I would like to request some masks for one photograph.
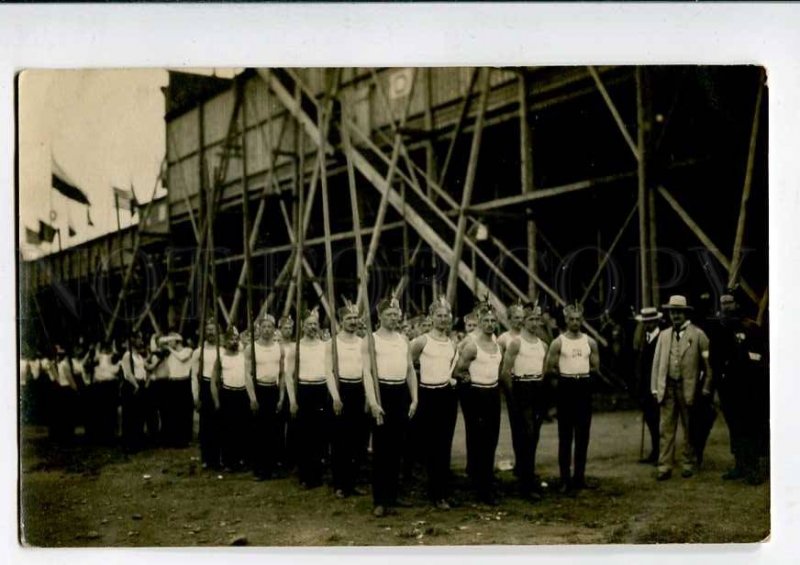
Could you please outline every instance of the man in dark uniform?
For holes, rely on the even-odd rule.
[[[765,479],[765,471],[759,460],[767,455],[768,421],[768,400],[769,386],[767,368],[767,353],[766,342],[759,327],[750,321],[742,319],[739,314],[739,305],[733,291],[728,291],[720,297],[720,308],[716,326],[712,334],[711,363],[718,378],[717,385],[722,411],[729,429],[731,451],[736,464],[721,477],[726,480],[743,479],[749,484],[762,484]]]
[[[657,464],[659,455],[659,427],[660,411],[659,406],[651,392],[651,377],[652,365],[658,336],[660,332],[659,322],[664,315],[654,307],[647,307],[642,309],[635,319],[641,326],[641,331],[637,331],[637,341],[634,345],[636,356],[635,374],[636,378],[635,393],[643,414],[643,420],[649,432],[651,440],[651,450],[648,456],[640,459],[639,463],[652,464]]]

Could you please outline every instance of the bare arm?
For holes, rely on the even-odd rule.
[[[417,376],[413,366],[413,361],[410,345],[408,349],[407,374],[406,378],[411,398],[411,403],[409,409],[409,419],[415,414],[418,403],[418,397]]]
[[[373,370],[369,346],[370,336],[367,336],[362,340],[361,349],[363,372],[363,382],[367,401],[371,409],[378,406],[373,377]]]
[[[258,406],[255,391],[254,375],[253,371],[254,367],[251,358],[252,352],[251,348],[248,344],[243,351],[244,359],[244,366],[243,364],[245,386],[250,402],[252,410],[257,410]]]
[[[338,414],[341,410],[341,400],[336,382],[335,374],[333,368],[333,354],[332,340],[325,342],[324,349],[325,347],[326,371],[326,385],[333,401],[334,411]]]
[[[219,409],[220,405],[219,394],[219,386],[221,379],[221,363],[218,356],[214,363],[212,371],[211,380],[211,386],[210,388],[212,400],[214,404],[215,409]]]
[[[600,374],[600,364],[599,349],[596,340],[591,337],[588,337],[588,340],[590,348],[590,371],[596,374]]]
[[[462,374],[466,374],[468,379],[468,367],[477,356],[477,345],[474,340],[464,343],[464,344],[459,355],[459,359],[456,366],[456,372]]]
[[[284,352],[282,347],[279,347],[280,353],[279,371],[278,384],[278,390],[279,394],[277,406],[275,411],[280,411],[283,404],[286,392],[286,383],[285,368],[285,357]]]
[[[424,348],[427,342],[427,338],[424,334],[416,338],[411,342],[410,347],[410,352],[411,358],[413,363],[417,363]]]
[[[291,408],[296,411],[297,404],[294,385],[294,367],[295,363],[290,362],[282,346],[282,351],[284,351],[284,372],[286,393],[289,399],[290,407]],[[295,345],[291,344],[292,348]]]
[[[511,373],[517,356],[521,347],[520,338],[516,338],[511,341],[504,353],[500,374],[500,381],[504,388],[507,394],[511,391]]]
[[[559,366],[558,368],[561,346],[561,341],[560,336],[553,340],[548,350],[545,368],[545,373],[550,375],[557,376],[558,374]]]

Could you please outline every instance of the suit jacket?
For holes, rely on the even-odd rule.
[[[709,344],[708,338],[702,330],[693,324],[689,323],[681,336],[679,343],[679,351],[682,382],[684,395],[689,405],[693,404],[701,370],[706,367],[702,359],[704,352],[708,352]],[[656,344],[651,373],[651,391],[656,394],[659,404],[663,401],[668,377],[671,343],[673,336],[674,329],[671,327],[661,331]],[[712,376],[707,375],[708,380]],[[709,381],[706,385],[711,386]]]

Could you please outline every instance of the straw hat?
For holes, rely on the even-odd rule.
[[[693,308],[688,305],[686,297],[681,295],[672,295],[670,298],[668,303],[662,306],[662,310],[693,310]]]
[[[663,316],[663,313],[659,312],[656,307],[646,307],[641,309],[639,314],[633,317],[636,321],[641,322],[660,320]]]

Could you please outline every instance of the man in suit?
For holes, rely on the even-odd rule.
[[[675,452],[677,426],[680,421],[684,436],[682,477],[688,478],[694,475],[697,457],[689,432],[689,411],[696,399],[701,370],[706,374],[702,384],[702,395],[707,396],[711,395],[712,374],[709,359],[709,341],[705,333],[687,319],[687,314],[692,310],[684,296],[674,294],[662,309],[668,312],[672,326],[660,333],[656,346],[651,374],[651,391],[660,406],[660,449],[657,480],[670,479]]]

